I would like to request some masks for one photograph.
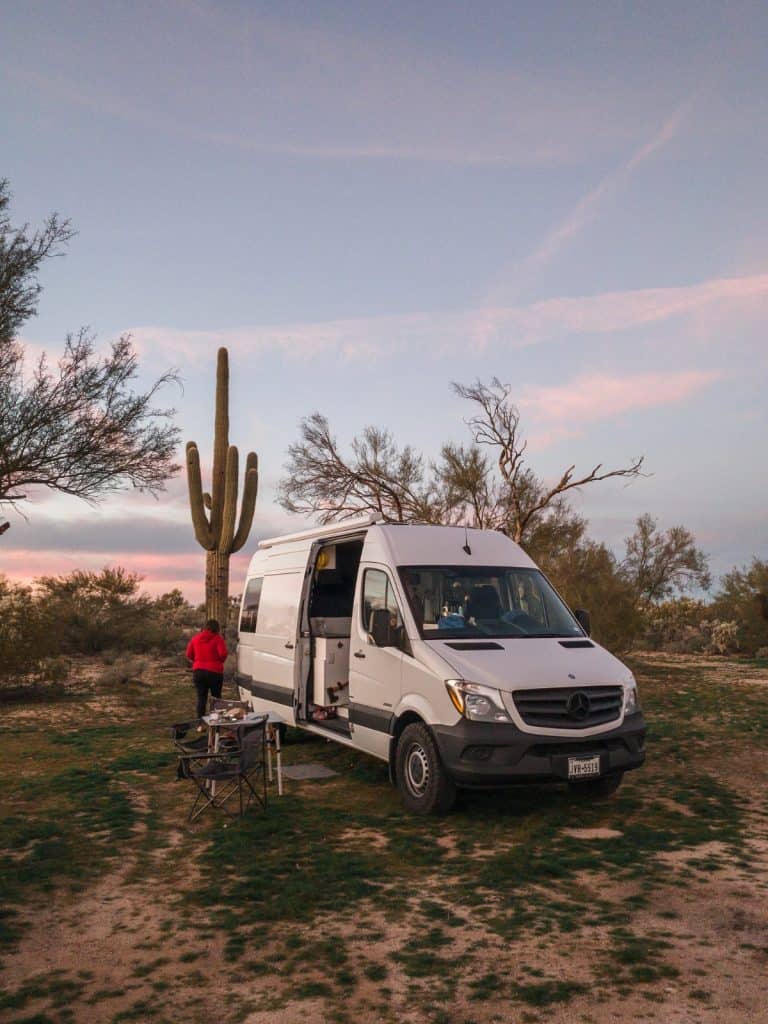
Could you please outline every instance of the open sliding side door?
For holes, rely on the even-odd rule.
[[[301,591],[298,621],[298,634],[296,640],[296,648],[294,694],[294,707],[296,722],[307,721],[307,696],[312,665],[312,643],[309,613],[312,580],[319,551],[323,545],[323,541],[316,541],[310,548]]]

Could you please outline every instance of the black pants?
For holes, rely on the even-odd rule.
[[[217,673],[202,669],[193,670],[193,680],[197,693],[197,707],[196,711],[198,719],[206,713],[208,695],[210,691],[211,696],[218,698],[221,697],[223,682],[223,673]]]

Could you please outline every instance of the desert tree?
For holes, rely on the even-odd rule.
[[[289,446],[287,472],[279,487],[279,501],[287,511],[311,515],[323,524],[346,519],[365,512],[375,512],[395,522],[438,522],[446,511],[436,483],[425,481],[425,461],[409,446],[398,448],[389,431],[367,426],[353,441],[349,457],[342,453],[326,418],[317,411],[300,423],[300,439]]]
[[[578,488],[613,477],[634,478],[641,474],[642,458],[635,459],[625,468],[604,470],[601,464],[578,476],[571,465],[551,485],[538,477],[526,461],[526,444],[521,435],[519,412],[509,400],[510,389],[494,378],[490,384],[453,385],[455,393],[476,405],[476,412],[467,422],[472,437],[469,444],[444,443],[437,462],[429,462],[410,446],[398,447],[389,431],[368,426],[352,442],[350,455],[342,452],[326,418],[318,412],[301,421],[300,439],[289,447],[285,476],[280,486],[280,502],[286,510],[311,515],[325,523],[366,512],[376,512],[395,522],[462,523],[481,528],[501,530],[517,542],[540,541],[542,547],[556,535],[573,538],[583,534],[583,521],[572,511],[566,497]]]
[[[657,521],[647,513],[637,519],[635,533],[625,540],[626,554],[622,566],[623,573],[633,584],[640,601],[650,604],[665,600],[676,594],[698,588],[706,590],[711,584],[707,555],[697,547],[692,533],[684,526],[674,526],[664,531],[659,529]]]
[[[39,230],[31,232],[27,224],[15,229],[10,222],[9,208],[11,195],[7,179],[0,179],[0,372],[8,356],[6,347],[11,344],[20,326],[35,314],[41,288],[37,275],[44,261],[59,254],[74,234],[69,221],[60,219],[57,214],[50,215]]]
[[[589,471],[577,473],[575,464],[568,466],[555,481],[547,482],[538,475],[527,461],[527,443],[522,434],[519,409],[510,401],[510,388],[494,377],[488,385],[478,380],[472,385],[452,384],[454,393],[474,404],[475,412],[466,422],[472,437],[470,446],[445,446],[437,470],[444,487],[451,496],[452,509],[467,510],[474,525],[501,530],[518,543],[527,543],[535,532],[544,529],[548,519],[559,520],[563,526],[569,520],[569,530],[578,530],[578,523],[569,519],[569,508],[566,495],[586,486],[613,478],[633,479],[642,475],[643,456],[632,458],[626,467],[606,470],[600,462]],[[481,497],[482,518],[477,517],[478,493]]]
[[[37,276],[42,263],[60,252],[73,233],[68,222],[51,215],[39,231],[31,232],[27,225],[13,229],[7,212],[9,199],[8,182],[0,180],[0,506],[21,507],[30,497],[30,489],[45,488],[94,502],[110,491],[129,486],[155,494],[178,468],[174,458],[180,432],[172,425],[173,410],[156,406],[159,390],[179,378],[169,370],[145,390],[133,386],[138,375],[138,359],[128,336],[119,337],[105,356],[97,354],[93,337],[85,329],[67,337],[62,356],[53,367],[44,354],[30,367],[16,332],[36,311],[40,288]],[[0,524],[0,534],[9,528],[8,522]]]

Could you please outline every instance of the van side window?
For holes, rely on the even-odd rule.
[[[280,572],[265,575],[258,620],[258,632],[260,636],[281,637],[285,640],[295,637],[296,633],[303,574],[298,572]]]
[[[403,624],[395,595],[387,575],[383,571],[375,569],[367,569],[364,576],[362,602],[363,627],[366,632],[370,632],[371,614],[373,610],[387,608],[392,618],[392,628],[400,629]]]
[[[248,581],[243,602],[240,623],[240,632],[255,633],[259,606],[263,582],[263,577],[251,579]]]

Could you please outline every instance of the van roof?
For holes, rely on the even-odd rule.
[[[535,568],[535,564],[520,546],[499,531],[450,526],[410,524],[381,524],[372,526],[368,531],[364,556],[372,561],[379,560],[395,565],[511,566]]]
[[[358,528],[365,528],[383,519],[379,513],[373,513],[366,516],[347,520],[294,533],[261,540],[258,544],[259,549],[271,548],[277,545],[324,538],[349,533]]]
[[[279,537],[262,540],[258,546],[259,550],[280,548],[294,544],[296,553],[307,543],[315,540],[346,536],[358,530],[366,532],[365,558],[395,565],[470,565],[535,567],[535,564],[519,546],[499,531],[440,525],[384,523],[378,513]],[[470,555],[464,548],[469,547]]]

